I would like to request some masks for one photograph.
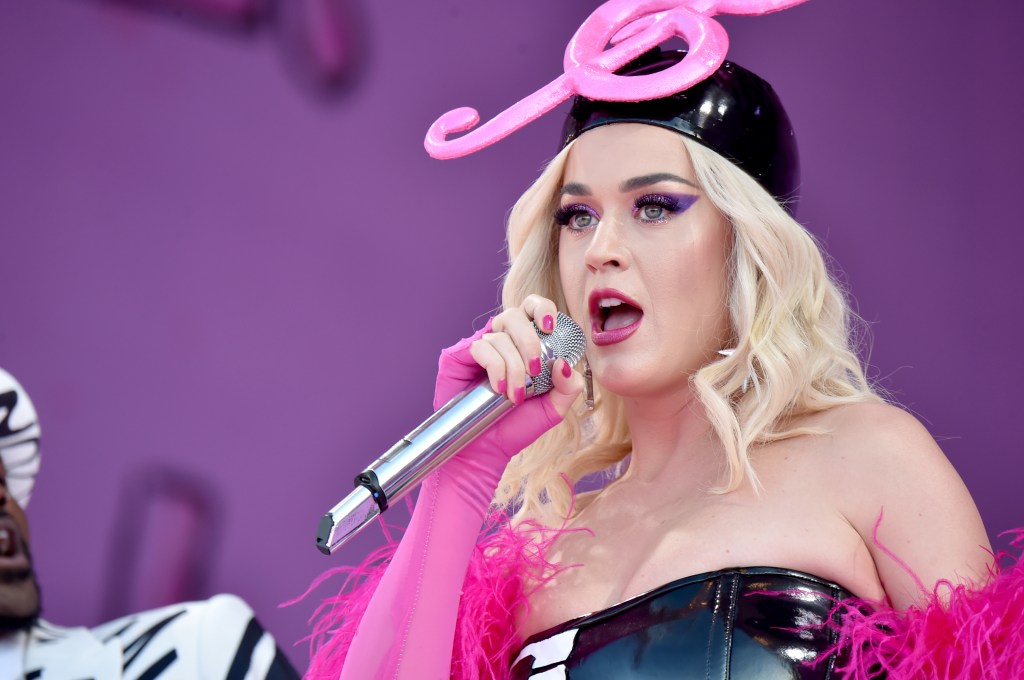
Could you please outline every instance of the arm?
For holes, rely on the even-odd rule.
[[[987,580],[992,562],[991,548],[980,516],[967,488],[928,432],[913,416],[895,407],[884,405],[862,405],[842,426],[851,433],[847,440],[853,443],[843,467],[848,492],[844,494],[844,513],[859,533],[870,552],[882,585],[892,606],[898,610],[927,603],[939,581],[980,586]]]
[[[560,421],[581,390],[581,380],[562,359],[553,368],[554,391],[521,403],[424,482],[408,530],[363,614],[351,645],[328,658],[318,654],[310,668],[310,677],[336,677],[339,669],[343,678],[448,678],[457,610],[466,568],[491,499],[509,458]],[[515,396],[524,383],[527,369],[536,374],[527,357],[539,356],[539,342],[528,320],[555,312],[552,302],[538,298],[520,308],[509,310],[493,320],[494,332],[490,327],[442,352],[435,398],[435,408],[484,376],[484,366],[492,386]]]
[[[856,451],[847,451],[844,473],[849,473],[846,513],[869,547],[879,576],[892,606],[838,607],[843,616],[838,620],[839,646],[847,656],[837,666],[843,677],[858,680],[877,678],[882,671],[892,680],[943,678],[1017,677],[1024,663],[1024,561],[995,563],[979,514],[962,481],[922,425],[906,413],[889,406],[869,406],[852,423],[865,446]]]

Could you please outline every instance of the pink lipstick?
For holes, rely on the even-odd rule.
[[[619,290],[607,288],[593,290],[589,297],[589,303],[592,333],[592,339],[595,345],[604,346],[624,341],[638,329],[642,321],[643,311],[639,304]]]

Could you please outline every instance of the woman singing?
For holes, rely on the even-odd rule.
[[[512,210],[508,226],[510,264],[502,289],[503,308],[482,331],[441,353],[435,407],[485,375],[491,387],[517,404],[510,414],[439,469],[423,485],[407,532],[365,607],[344,603],[310,670],[314,677],[373,678],[754,678],[835,678],[845,656],[834,606],[850,597],[894,609],[944,605],[935,584],[983,584],[993,562],[983,523],[964,484],[921,423],[875,393],[851,344],[851,313],[814,240],[792,216],[799,179],[794,135],[780,101],[765,80],[727,61],[704,81],[681,92],[647,101],[614,103],[577,96],[565,126],[562,149]],[[595,406],[586,410],[584,366],[555,360],[551,393],[525,400],[526,378],[542,372],[539,332],[549,334],[560,311],[583,327]],[[618,73],[632,78],[659,73],[680,63],[684,53],[652,50]],[[512,525],[477,544],[484,516],[502,510]],[[576,481],[607,470],[612,480],[597,490],[575,493]],[[480,614],[503,597],[512,603],[506,622]]]

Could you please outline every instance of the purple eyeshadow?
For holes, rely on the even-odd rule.
[[[555,212],[554,219],[557,224],[564,226],[568,224],[573,215],[580,213],[586,213],[596,220],[601,218],[594,209],[587,205],[579,204],[572,204],[558,208]]]
[[[674,213],[681,213],[688,209],[698,200],[699,196],[692,194],[678,194],[661,193],[657,194],[647,195],[638,199],[635,204],[637,209],[645,205],[659,205]]]

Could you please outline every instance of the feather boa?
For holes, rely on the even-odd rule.
[[[1011,680],[1024,678],[1024,561],[999,554],[986,584],[980,588],[943,581],[936,585],[925,604],[901,612],[887,606],[861,601],[844,601],[836,607],[834,620],[839,636],[835,650],[844,652],[836,666],[841,677],[859,680],[886,678],[890,680]],[[1014,547],[1020,549],[1024,544],[1024,529],[1015,531]]]
[[[837,653],[837,675],[852,680],[1024,680],[1024,561],[1000,553],[986,584],[981,589],[944,581],[936,585],[925,604],[901,612],[882,604],[855,599],[838,602],[830,625],[837,629],[837,644],[818,659]],[[513,529],[506,514],[491,514],[468,567],[456,627],[451,675],[454,680],[507,680],[511,658],[523,642],[513,626],[518,612],[527,606],[530,593],[570,566],[549,563],[543,553],[566,528],[551,529],[527,522]],[[311,618],[314,628],[309,640],[312,661],[305,679],[337,679],[360,619],[398,543],[382,521],[387,542],[358,566],[334,568],[319,576],[303,595],[286,604],[294,604],[332,577],[346,576],[337,594],[321,602]],[[1024,529],[1019,529],[1012,544],[1024,549]]]
[[[535,523],[523,522],[513,528],[506,513],[492,513],[488,518],[481,538],[473,552],[464,583],[454,640],[451,678],[459,680],[504,680],[509,677],[511,657],[523,643],[514,626],[517,613],[527,607],[529,594],[568,567],[548,562],[543,554],[559,535],[572,529],[550,529]],[[345,575],[337,595],[322,601],[311,618],[313,632],[309,637],[311,664],[305,676],[307,680],[334,679],[338,677],[361,618],[398,544],[391,533],[395,528],[381,522],[387,543],[369,555],[360,566],[335,568],[320,575],[304,594],[282,606],[297,603],[330,578]]]

